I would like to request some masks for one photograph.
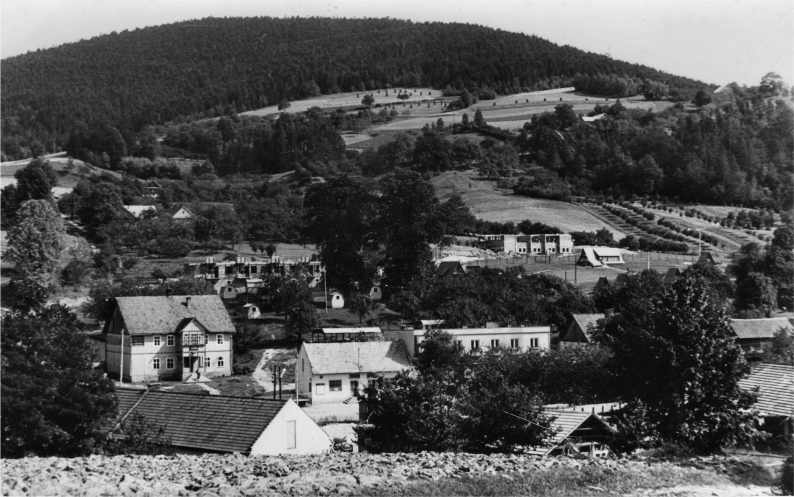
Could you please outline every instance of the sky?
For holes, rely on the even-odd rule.
[[[422,21],[452,21],[474,23],[511,31],[537,35],[559,44],[564,44],[716,84],[734,81],[753,86],[769,71],[776,71],[790,84],[794,84],[794,0],[389,0],[15,0],[1,0],[0,5],[0,54],[3,58],[111,32],[210,16],[274,16],[389,17]]]

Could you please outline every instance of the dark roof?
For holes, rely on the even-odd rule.
[[[142,416],[147,424],[164,430],[163,435],[176,447],[216,452],[231,452],[248,453],[255,442],[288,401],[259,398],[237,397],[151,390],[143,393],[129,413]],[[126,403],[134,397],[130,394],[123,393]],[[119,389],[117,396],[124,390]]]
[[[601,313],[593,313],[589,314],[572,314],[573,324],[580,329],[586,340],[588,342],[592,341],[591,333],[594,328],[597,327],[598,321],[605,318],[605,314]]]
[[[115,392],[118,402],[118,415],[119,419],[123,418],[138,401],[146,391],[146,389],[117,387]]]
[[[462,265],[459,261],[444,261],[439,264],[436,271],[437,275],[442,277],[444,276],[458,274],[465,272],[465,270]]]
[[[746,378],[739,381],[740,388],[747,390],[758,388],[759,397],[756,406],[763,415],[794,417],[794,365],[761,363],[754,367]]]
[[[187,296],[151,296],[117,297],[116,301],[127,330],[131,334],[165,334],[174,333],[187,317],[195,319],[210,333],[234,333],[235,329],[228,313],[218,295],[197,295]],[[184,304],[189,296],[190,300],[188,307]]]
[[[790,333],[794,331],[790,321],[784,317],[775,317],[773,318],[745,319],[731,319],[730,324],[738,339],[772,339],[779,330],[784,329]]]

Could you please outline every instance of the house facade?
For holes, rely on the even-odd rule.
[[[232,371],[234,326],[218,295],[178,296],[159,296],[117,297],[111,318],[105,323],[103,331],[105,338],[105,355],[108,374],[123,381],[138,382],[169,380],[182,381],[202,377],[230,376]]]
[[[569,255],[573,253],[573,244],[571,234],[531,234],[527,235],[519,234],[497,234],[495,235],[480,235],[480,246],[487,249],[508,254],[535,255]]]
[[[345,342],[303,343],[299,352],[296,367],[296,394],[299,399],[307,399],[314,403],[342,402],[361,394],[366,386],[380,378],[392,378],[400,372],[412,368],[404,343],[400,341],[367,341],[365,342]]]
[[[453,342],[459,345],[464,352],[476,352],[488,349],[501,349],[519,351],[524,351],[532,349],[549,350],[551,342],[551,326],[497,327],[473,328],[444,328],[436,325],[432,328],[425,328],[409,330],[396,330],[384,331],[384,336],[388,339],[395,340],[399,339],[404,343],[409,354],[413,357],[418,352],[420,343],[424,340],[429,329],[435,329],[451,335]]]

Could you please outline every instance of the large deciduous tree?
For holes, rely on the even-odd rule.
[[[116,401],[112,383],[101,371],[92,369],[92,353],[86,337],[80,331],[76,318],[67,308],[59,306],[38,309],[31,313],[13,312],[2,319],[2,451],[4,457],[19,457],[31,454],[43,456],[74,456],[87,453],[101,441],[103,424],[116,413]]]
[[[364,256],[364,249],[373,243],[372,227],[375,214],[375,199],[371,192],[361,183],[343,175],[324,184],[315,185],[307,192],[305,203],[305,236],[316,243],[320,250],[320,257],[327,269],[327,283],[349,295],[353,290],[367,288],[371,283],[372,274],[368,269]]]
[[[721,302],[716,299],[703,278],[696,274],[688,273],[683,275],[657,295],[639,296],[631,308],[644,310],[636,313],[621,312],[609,318],[598,335],[602,343],[610,347],[615,355],[611,363],[623,398],[629,402],[628,410],[643,418],[650,433],[663,440],[683,444],[700,451],[708,451],[750,440],[754,434],[752,414],[746,410],[753,404],[753,396],[740,390],[737,382],[748,372],[749,368],[730,328]]]

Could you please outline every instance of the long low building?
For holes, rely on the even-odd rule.
[[[292,400],[276,400],[261,398],[238,397],[140,389],[116,388],[119,408],[118,428],[138,418],[142,420],[144,429],[152,436],[161,435],[163,441],[177,450],[187,452],[239,453],[249,455],[319,454],[331,449],[331,441],[322,429]]]
[[[498,348],[519,351],[525,351],[531,349],[549,349],[551,341],[551,326],[524,326],[521,327],[452,328],[436,327],[439,331],[449,334],[456,343],[466,352],[473,352]],[[418,351],[419,345],[425,339],[428,329],[417,329],[384,331],[384,337],[393,340],[400,340],[404,342],[411,356],[415,355]]]

